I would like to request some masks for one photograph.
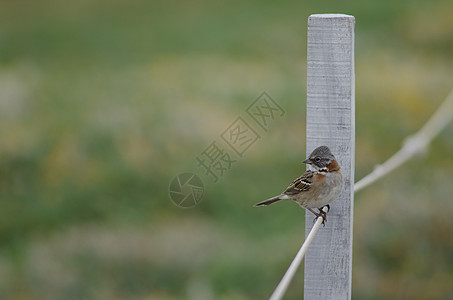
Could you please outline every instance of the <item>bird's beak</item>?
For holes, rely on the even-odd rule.
[[[308,164],[312,163],[311,162],[311,161],[308,157],[307,159],[303,161],[303,163]]]

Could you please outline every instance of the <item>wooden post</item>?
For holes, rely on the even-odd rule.
[[[307,132],[306,137],[307,155],[316,147],[322,145],[328,146],[339,161],[345,182],[344,189],[339,198],[332,203],[328,215],[328,221],[325,227],[320,229],[307,252],[305,260],[304,293],[304,299],[351,299],[351,286],[353,222],[355,128],[354,36],[354,28],[355,20],[353,16],[338,14],[320,14],[309,16],[308,21],[307,66]],[[313,225],[313,213],[306,211],[306,236]]]

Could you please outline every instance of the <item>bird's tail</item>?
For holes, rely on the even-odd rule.
[[[254,207],[265,206],[267,206],[271,204],[279,201],[284,199],[285,198],[281,198],[281,195],[279,195],[258,203],[254,205]]]

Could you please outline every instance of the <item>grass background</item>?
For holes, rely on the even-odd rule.
[[[305,147],[306,20],[311,13],[346,13],[356,16],[356,179],[361,178],[398,149],[404,139],[421,127],[453,87],[453,5],[451,1],[246,1],[91,1],[1,1],[0,28],[0,299],[263,299],[269,296],[299,247],[304,231],[304,213],[292,203],[282,203],[270,209],[252,209],[252,204],[280,192],[292,178],[302,173]],[[453,223],[452,178],[453,128],[451,124],[434,142],[429,152],[356,195],[354,225],[353,299],[453,299]],[[216,184],[206,178],[204,200],[193,209],[181,209],[172,204],[167,192],[169,181],[180,172],[200,172],[194,160],[265,89],[287,112]],[[300,299],[303,289],[303,273],[300,269],[288,292],[287,299]]]

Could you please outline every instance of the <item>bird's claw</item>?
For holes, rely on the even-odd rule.
[[[313,223],[317,223],[316,222],[319,217],[322,217],[323,219],[322,223],[321,223],[323,226],[324,228],[327,221],[327,218],[325,214],[318,214],[320,215],[316,215],[318,216],[314,218]]]
[[[323,207],[319,209],[319,213],[315,214],[316,216],[313,221],[314,224],[320,216],[321,217],[323,218],[322,224],[324,228],[327,221],[327,213],[322,209],[325,207]],[[325,205],[327,206],[327,211],[331,210],[329,205]]]

